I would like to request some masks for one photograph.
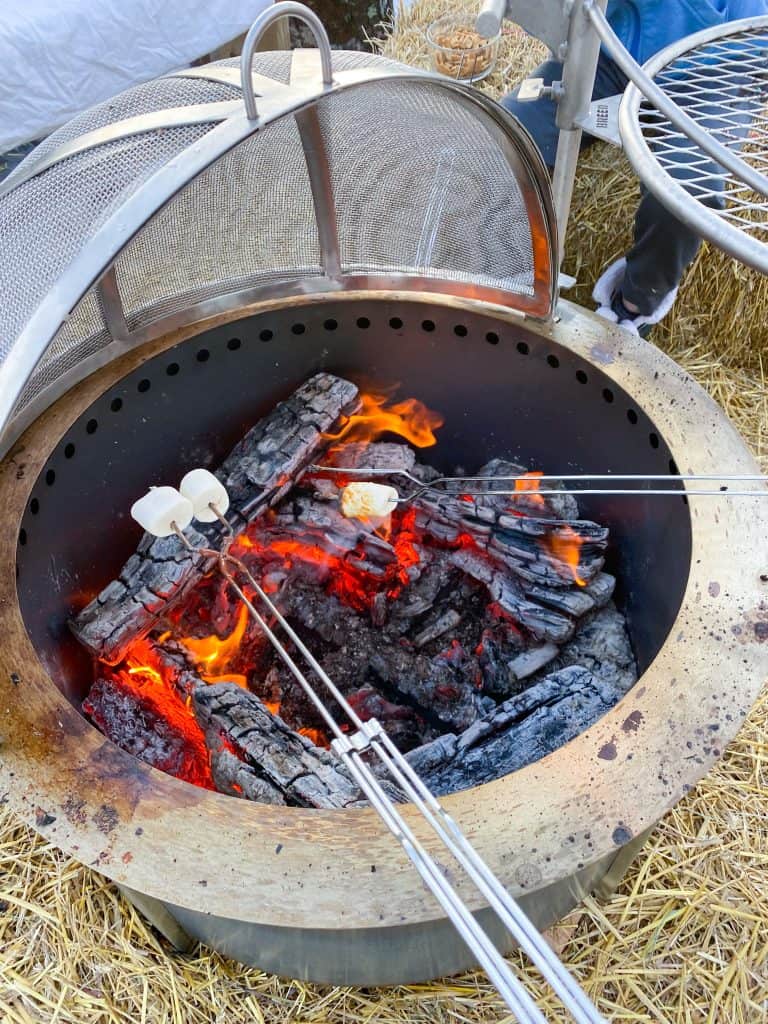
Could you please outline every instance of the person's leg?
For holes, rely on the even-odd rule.
[[[519,87],[510,94],[501,99],[500,103],[519,120],[533,138],[542,154],[545,163],[551,172],[554,168],[559,131],[555,123],[557,104],[549,98],[522,102],[518,99]],[[592,96],[593,101],[623,92],[628,80],[609,57],[601,52],[598,62]],[[553,81],[561,79],[563,67],[559,61],[552,59],[542,64],[527,77],[542,78],[545,85],[551,85]],[[585,133],[582,142],[582,148],[586,148],[596,140]]]
[[[518,99],[519,87],[500,100],[501,105],[516,117],[531,136],[539,149],[546,165],[551,170],[554,166],[559,131],[555,123],[556,111],[556,103],[548,98],[522,102]],[[562,75],[562,64],[554,59],[545,62],[530,74],[530,78],[542,78],[545,85],[551,85],[553,81],[560,79]]]
[[[643,194],[635,217],[634,242],[626,257],[626,266],[623,281],[620,286],[621,297],[627,309],[642,316],[650,316],[658,309],[665,298],[677,288],[685,271],[697,254],[701,243],[700,237],[671,214],[653,195],[643,188]]]
[[[684,273],[697,254],[702,241],[696,232],[675,218],[653,194],[642,188],[642,196],[635,218],[634,243],[627,255],[623,280],[617,289],[619,298],[630,313],[655,319],[672,304]],[[657,141],[651,140],[651,150],[656,149],[669,175],[700,203],[714,209],[722,209],[724,205],[724,178],[722,169],[689,142],[684,136],[662,133]],[[689,95],[685,79],[672,94],[675,101],[684,108],[695,101],[697,122],[716,133],[726,128],[729,139],[747,137],[753,110],[735,86],[729,84],[724,90],[717,68],[712,68],[712,87],[708,96],[699,88]]]

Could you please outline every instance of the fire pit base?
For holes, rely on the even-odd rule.
[[[388,928],[361,929],[337,932],[309,928],[295,929],[265,927],[199,913],[192,910],[155,901],[121,886],[122,893],[180,952],[187,952],[196,940],[235,960],[284,977],[325,984],[367,986],[413,984],[460,972],[473,966],[473,957],[449,922],[442,920],[399,928],[395,939]],[[517,901],[540,931],[564,917],[590,892],[606,899],[613,893],[649,836],[651,830],[632,840],[616,854],[610,854],[585,869],[533,893],[520,895]],[[514,942],[490,910],[480,910],[475,915],[499,949],[507,953],[514,948]]]
[[[0,538],[0,622],[5,640],[0,653],[0,791],[17,813],[55,845],[137,895],[138,906],[164,908],[186,933],[275,973],[320,981],[364,984],[415,981],[472,965],[402,853],[370,810],[321,811],[258,805],[200,789],[153,770],[111,744],[75,710],[87,680],[65,623],[123,563],[136,542],[129,531],[115,544],[115,520],[152,479],[164,480],[206,458],[219,458],[255,419],[300,380],[319,369],[400,380],[448,418],[443,458],[474,465],[485,451],[520,447],[545,471],[755,473],[755,462],[720,410],[684,372],[657,350],[568,303],[560,303],[558,323],[543,326],[481,306],[411,297],[354,295],[249,306],[165,333],[92,375],[43,413],[0,465],[0,494],[10,527]],[[768,670],[768,591],[755,556],[765,540],[752,502],[638,496],[583,511],[610,526],[616,546],[611,567],[626,586],[616,599],[626,614],[641,676],[636,686],[596,724],[548,757],[501,779],[446,798],[445,805],[483,857],[541,927],[568,911],[586,892],[611,885],[650,827],[707,771],[739,728]],[[407,821],[436,857],[440,848],[406,806]],[[483,913],[482,903],[459,878],[456,885],[475,911]]]

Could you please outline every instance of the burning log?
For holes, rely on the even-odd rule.
[[[562,746],[608,711],[622,696],[623,691],[612,683],[598,679],[582,666],[572,666],[550,675],[521,693],[504,702],[461,734],[446,734],[406,755],[413,768],[431,790],[440,796],[496,779],[538,760]]]
[[[311,461],[323,442],[323,436],[341,417],[356,408],[358,392],[355,384],[321,372],[310,379],[254,426],[235,447],[216,473],[229,492],[231,506],[226,518],[238,530],[274,504],[292,487],[294,477]],[[191,589],[208,567],[202,556],[187,551],[176,536],[156,540],[146,535],[121,572],[70,624],[76,638],[102,661],[114,665],[124,658],[132,642],[148,633],[173,604]],[[221,532],[217,525],[187,534],[194,547],[203,543],[214,549],[221,544]]]
[[[392,428],[416,444],[432,444],[437,417],[412,399],[386,410],[383,397],[361,396],[362,414],[349,416],[334,435],[329,429],[357,402],[357,388],[347,382],[320,373],[247,433],[218,471],[232,498],[228,518],[236,534],[232,550],[273,600],[363,721],[375,717],[440,794],[483,781],[535,760],[565,742],[606,710],[635,680],[635,666],[622,618],[609,603],[616,580],[602,571],[608,530],[581,518],[573,495],[539,495],[536,473],[517,481],[514,494],[499,494],[493,477],[521,475],[521,467],[497,459],[487,465],[467,495],[459,483],[395,505],[390,515],[366,520],[343,516],[339,499],[350,478],[333,469],[368,467],[392,471],[375,479],[401,486],[400,471],[427,483],[440,475],[404,445],[359,439]],[[101,660],[100,677],[84,707],[106,734],[137,756],[185,778],[203,762],[203,783],[228,794],[271,804],[327,808],[357,806],[363,797],[346,771],[325,748],[327,724],[238,600],[230,584],[172,536],[155,542],[145,537],[123,571],[77,619],[73,631]],[[192,541],[216,549],[222,535],[216,523],[189,534]],[[330,468],[329,475],[303,470],[311,460]],[[416,424],[403,421],[409,409],[419,414]],[[342,710],[331,700],[327,711],[338,716]]]
[[[278,716],[272,714],[255,694],[227,682],[198,688],[192,697],[195,712],[204,729],[209,746],[214,750],[221,746],[223,736],[235,746],[253,775],[260,777],[284,797],[284,802],[298,806],[322,808],[340,808],[360,805],[364,802],[361,792],[338,765],[333,755],[313,745],[307,738],[296,733]],[[234,772],[232,781],[239,782],[242,776]]]
[[[164,772],[206,788],[215,789],[208,762],[208,754],[202,732],[180,698],[163,686],[144,686],[124,674],[115,677],[97,679],[82,707],[106,737],[127,752]]]

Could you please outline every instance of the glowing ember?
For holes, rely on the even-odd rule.
[[[417,448],[431,447],[436,444],[435,430],[444,424],[444,418],[417,399],[409,398],[388,406],[388,395],[373,393],[363,393],[360,397],[362,404],[360,411],[346,419],[337,433],[325,435],[331,441],[374,441],[386,433],[398,435]]]
[[[206,745],[202,731],[193,713],[176,689],[172,680],[161,671],[152,645],[143,639],[134,644],[133,653],[124,666],[113,669],[104,668],[103,678],[95,684],[83,706],[102,731],[115,743],[163,771],[204,788],[215,789],[211,776]]]

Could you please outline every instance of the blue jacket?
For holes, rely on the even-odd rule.
[[[747,17],[768,13],[768,0],[609,0],[607,7],[607,17],[613,29],[623,44],[640,64],[671,43],[706,28]]]

